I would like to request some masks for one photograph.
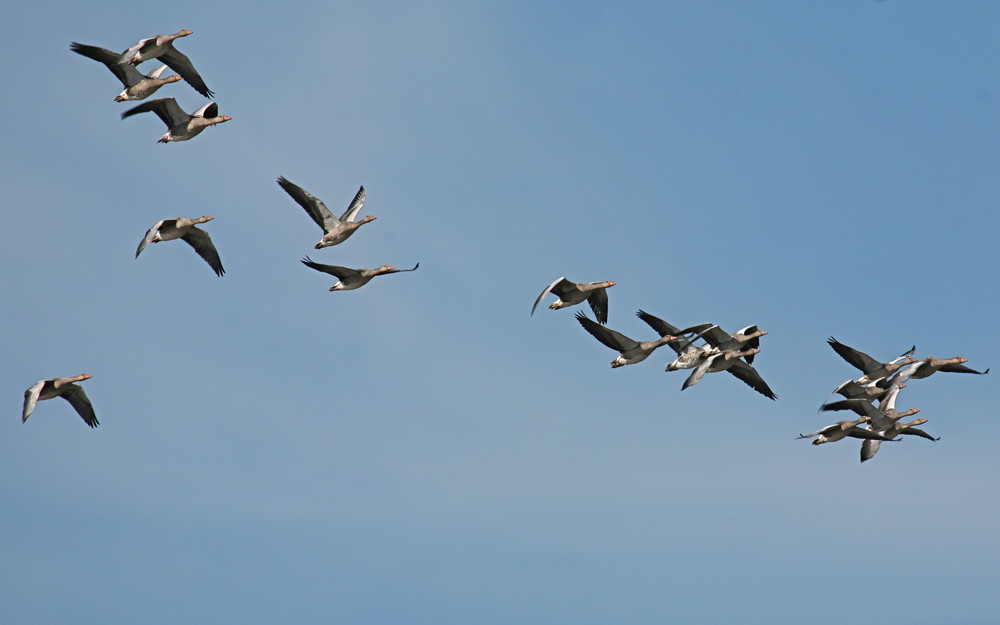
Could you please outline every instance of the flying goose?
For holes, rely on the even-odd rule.
[[[92,405],[82,388],[74,383],[89,379],[93,376],[86,374],[81,374],[73,377],[60,377],[42,380],[37,382],[25,391],[22,413],[22,423],[26,422],[33,411],[37,401],[45,400],[60,396],[67,400],[89,427],[94,428],[99,424]]]
[[[727,350],[708,357],[701,362],[683,383],[682,390],[686,389],[696,384],[707,373],[727,371],[761,394],[775,401],[777,397],[752,365],[739,359],[759,353],[758,347],[744,350]]]
[[[825,443],[838,441],[848,437],[864,439],[872,439],[881,441],[886,440],[893,440],[871,430],[859,427],[860,424],[871,420],[866,415],[854,421],[840,421],[834,424],[829,425],[817,431],[810,434],[799,434],[798,439],[816,438],[812,442],[813,446]]]
[[[312,269],[333,275],[340,280],[328,289],[332,291],[353,290],[363,286],[376,276],[401,272],[415,271],[419,266],[419,262],[412,269],[397,269],[387,264],[374,269],[358,269],[317,263],[306,257],[301,262]]]
[[[104,48],[71,42],[71,50],[77,53],[100,62],[107,66],[123,85],[125,89],[113,99],[117,101],[136,101],[145,99],[159,89],[163,85],[181,80],[180,76],[175,74],[164,78],[159,78],[168,65],[162,65],[148,74],[144,75],[131,64],[118,62],[119,54]]]
[[[543,290],[534,303],[531,310],[532,316],[537,307],[547,294],[551,293],[557,296],[557,300],[549,305],[549,308],[555,310],[575,305],[587,301],[595,315],[598,322],[604,325],[607,321],[608,309],[608,298],[606,289],[617,284],[613,281],[605,281],[586,283],[578,283],[570,281],[564,277],[560,277]]]
[[[984,375],[989,373],[989,368],[981,372],[965,366],[966,358],[958,357],[944,359],[933,357],[928,357],[915,362],[898,372],[894,378],[894,383],[901,384],[910,379],[923,379],[939,371],[946,372],[966,373]]]
[[[618,356],[610,363],[612,368],[617,368],[626,365],[633,364],[643,361],[659,347],[677,338],[671,335],[663,335],[655,341],[636,341],[614,330],[608,328],[590,319],[581,311],[577,311],[575,316],[584,329],[606,346],[619,352]]]
[[[366,193],[362,185],[354,198],[339,219],[333,215],[321,200],[295,184],[283,177],[278,177],[277,182],[285,192],[289,194],[309,215],[323,230],[324,234],[321,240],[315,245],[315,249],[336,245],[345,241],[362,225],[376,219],[374,215],[368,215],[359,221],[354,221],[365,203]]]
[[[899,423],[898,421],[888,428],[879,432],[885,436],[891,438],[901,435],[912,435],[919,436],[934,441],[940,440],[940,437],[934,437],[925,431],[914,426],[922,425],[928,421],[925,419],[917,419],[908,423]],[[862,441],[860,456],[861,463],[874,457],[879,450],[881,441],[876,439],[867,439]]]
[[[837,353],[849,363],[863,372],[863,376],[856,381],[860,384],[866,384],[891,375],[905,365],[917,362],[912,356],[915,351],[915,346],[897,358],[887,363],[880,363],[867,354],[854,349],[841,343],[831,336],[827,342]]]
[[[168,131],[158,139],[157,143],[167,143],[173,141],[184,141],[189,140],[203,131],[206,127],[231,120],[231,116],[220,116],[217,102],[207,104],[190,114],[183,111],[174,98],[160,98],[143,103],[126,111],[121,115],[122,119],[140,113],[152,111],[167,125]]]
[[[215,219],[210,216],[203,216],[198,218],[185,218],[181,217],[159,221],[150,228],[140,242],[135,254],[136,259],[149,243],[156,243],[180,238],[189,244],[210,266],[219,277],[223,276],[225,272],[218,253],[208,233],[195,225]]]
[[[174,48],[173,43],[175,39],[192,34],[191,30],[186,29],[171,35],[160,35],[142,39],[119,55],[118,62],[135,65],[154,58],[158,58],[176,72],[200,94],[207,98],[213,97],[214,93],[208,87],[187,56]]]

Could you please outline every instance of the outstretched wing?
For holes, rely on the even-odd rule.
[[[614,330],[608,328],[590,319],[582,312],[578,311],[575,316],[584,329],[586,330],[599,341],[608,347],[617,351],[622,352],[634,348],[638,346],[638,342]]]
[[[75,384],[68,384],[64,389],[61,396],[69,402],[89,427],[93,428],[99,425],[95,412],[91,403],[85,393],[82,387]]]
[[[598,322],[604,325],[607,321],[608,313],[608,297],[606,288],[600,288],[593,291],[588,298],[588,302]]]
[[[340,220],[334,216],[320,199],[314,196],[302,188],[283,177],[279,177],[277,181],[281,188],[293,198],[325,232],[328,232],[340,224]]]
[[[756,370],[749,364],[740,360],[735,360],[727,371],[761,394],[770,399],[776,400],[777,397]]]
[[[144,238],[140,241],[135,254],[135,258],[137,258],[147,245],[152,242],[161,227],[164,223],[164,220],[160,220],[146,232]]]
[[[41,391],[47,380],[40,380],[26,390],[24,394],[24,400],[22,412],[22,423],[26,421],[34,409]]]
[[[332,275],[343,281],[348,277],[360,273],[358,270],[346,267],[322,264],[311,261],[310,257],[306,257],[300,261],[312,269]]]
[[[167,125],[168,129],[173,128],[188,121],[191,116],[184,112],[177,103],[174,98],[161,98],[159,99],[149,100],[126,111],[121,114],[122,119],[141,113],[152,111]]]
[[[860,370],[866,373],[876,370],[883,365],[866,354],[841,343],[834,338],[830,336],[828,343],[834,351],[850,364]]]
[[[345,222],[353,222],[365,203],[366,193],[362,185],[359,190],[349,205],[349,206],[340,218],[340,221]]]
[[[186,242],[207,262],[216,274],[220,277],[224,275],[225,271],[222,265],[221,260],[216,248],[207,232],[192,225],[191,229],[181,238]]]
[[[171,46],[158,58],[165,64],[175,71],[200,94],[207,98],[213,97],[214,92],[210,90],[187,56]]]
[[[536,299],[532,307],[531,313],[532,315],[537,307],[542,301],[546,295],[552,292],[558,295],[563,292],[567,285],[571,286],[575,283],[570,282],[564,277],[560,277],[544,289]]]

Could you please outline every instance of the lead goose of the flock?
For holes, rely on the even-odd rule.
[[[301,262],[312,269],[333,275],[340,280],[328,289],[332,291],[353,290],[363,286],[376,276],[402,272],[415,271],[419,266],[419,262],[412,269],[397,269],[387,264],[374,269],[358,269],[317,263],[306,257]]]
[[[915,350],[915,346],[895,359],[887,363],[880,363],[867,354],[842,344],[831,336],[827,342],[840,356],[853,366],[862,371],[864,375],[856,380],[860,384],[867,384],[882,378],[888,377],[904,366],[918,361],[911,357]]]
[[[87,425],[93,428],[99,425],[94,409],[82,387],[74,383],[89,379],[93,376],[86,374],[81,374],[73,377],[60,377],[42,380],[37,382],[25,391],[22,413],[22,423],[26,421],[33,411],[37,402],[57,397],[62,397],[68,401]]]
[[[551,293],[557,296],[557,300],[549,305],[549,308],[555,310],[579,304],[587,300],[598,322],[604,325],[607,321],[608,309],[608,297],[605,289],[615,286],[616,282],[612,281],[587,282],[577,283],[569,280],[565,277],[560,277],[546,287],[536,299],[531,310],[532,316],[537,307],[547,294]]]
[[[726,350],[708,357],[701,362],[683,383],[682,390],[686,389],[696,384],[705,374],[714,372],[727,371],[759,393],[775,401],[777,397],[752,365],[741,360],[760,352],[759,348],[751,348],[744,350]]]
[[[677,338],[672,335],[662,335],[656,341],[637,341],[604,326],[588,318],[582,311],[578,311],[575,316],[581,325],[586,330],[599,341],[608,347],[619,352],[618,356],[610,362],[612,368],[638,363],[646,359],[658,348]]]
[[[218,252],[207,232],[197,227],[197,224],[204,223],[215,218],[208,216],[203,216],[198,218],[185,218],[181,217],[159,221],[150,228],[138,245],[135,255],[136,259],[149,243],[156,243],[180,238],[190,245],[210,266],[219,277],[223,276],[225,272]]]
[[[339,218],[335,217],[320,199],[283,177],[278,177],[277,182],[285,192],[289,194],[295,202],[299,204],[324,232],[323,238],[313,246],[318,249],[339,244],[347,240],[360,226],[376,219],[374,215],[368,215],[359,221],[355,221],[364,204],[366,197],[365,189],[362,185],[346,210]]]
[[[219,115],[219,108],[216,102],[209,103],[190,114],[183,111],[174,98],[161,98],[146,102],[130,109],[121,114],[122,119],[141,113],[152,111],[163,121],[168,128],[167,132],[158,139],[157,143],[164,143],[189,140],[199,134],[209,126],[229,121],[232,117]]]
[[[187,56],[176,49],[173,44],[175,39],[192,34],[191,30],[186,29],[171,35],[160,35],[140,40],[117,57],[117,62],[135,65],[151,59],[158,58],[165,64],[175,71],[200,94],[210,99],[214,94],[208,87]]]
[[[71,47],[72,51],[100,62],[107,66],[123,85],[125,89],[113,99],[117,101],[136,101],[145,99],[164,85],[181,80],[181,76],[175,74],[164,78],[159,78],[168,65],[162,65],[148,74],[144,75],[130,63],[118,63],[119,54],[104,48],[72,42]]]

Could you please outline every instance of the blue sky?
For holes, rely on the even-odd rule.
[[[1000,93],[996,86],[1000,4],[855,0],[837,3],[335,3],[174,3],[168,11],[112,1],[97,8],[44,2],[9,7],[0,61],[8,92],[1,185],[7,208],[0,238],[4,418],[0,458],[0,618],[11,623],[588,623],[995,623],[999,459],[991,441],[998,378],[942,374],[910,384],[897,405],[920,408],[938,442],[905,440],[862,466],[855,441],[815,447],[793,438],[844,417],[816,413],[835,386],[856,373],[824,343],[828,335],[885,360],[916,344],[919,356],[965,356],[977,370],[996,365],[996,182]],[[683,373],[665,374],[666,354],[611,371],[613,353],[581,330],[570,310],[528,312],[539,291],[563,274],[578,281],[611,280],[609,326],[640,339],[650,332],[633,314],[641,308],[680,326],[712,321],[732,330],[754,323],[769,331],[755,365],[780,398],[769,402],[730,376],[714,374],[682,393]],[[71,40],[122,51],[140,38],[186,28],[195,32],[179,42],[232,120],[186,143],[156,144],[165,127],[151,114],[120,120],[119,85],[105,67],[69,51]],[[313,250],[321,232],[274,182],[282,174],[341,211],[363,183],[373,221],[343,246]],[[133,253],[147,228],[162,218],[204,215],[228,273],[220,279],[180,241]],[[26,425],[18,421],[23,391],[38,379],[81,373],[102,425],[91,432],[63,401],[42,402]],[[378,278],[358,292],[329,293],[333,280],[298,263],[306,253],[318,262],[363,267],[421,265],[419,271]],[[191,111],[207,102],[182,81],[159,91]]]

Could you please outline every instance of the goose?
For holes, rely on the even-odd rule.
[[[135,65],[154,58],[158,58],[165,64],[175,71],[200,94],[207,98],[213,97],[214,93],[208,87],[187,56],[176,49],[173,44],[175,39],[193,34],[191,30],[185,29],[171,35],[160,35],[142,39],[119,55],[117,62]]]
[[[760,337],[766,335],[766,331],[760,329],[754,324],[741,329],[735,333],[730,334],[717,325],[707,323],[689,327],[680,332],[685,333],[695,333],[719,351],[724,351],[759,348],[760,342]],[[756,352],[745,357],[747,363],[751,365]]]
[[[57,397],[62,397],[68,401],[88,426],[92,428],[96,427],[99,423],[92,405],[82,388],[74,383],[92,378],[91,374],[81,374],[73,377],[62,377],[40,380],[27,389],[24,394],[24,400],[22,412],[22,423],[26,422],[33,411],[37,402]]]
[[[621,353],[610,363],[612,368],[638,363],[650,356],[656,349],[677,338],[672,335],[663,335],[655,341],[636,341],[614,330],[608,328],[588,318],[582,311],[578,311],[575,316],[584,329],[606,346]]]
[[[231,120],[231,116],[219,116],[218,103],[212,102],[207,104],[190,114],[183,111],[174,98],[160,98],[143,103],[128,110],[121,114],[122,119],[137,114],[152,111],[167,125],[168,131],[158,139],[157,143],[167,143],[173,141],[184,141],[189,140],[203,131],[206,127]]]
[[[979,375],[989,374],[989,368],[981,372],[965,366],[966,358],[958,357],[944,359],[933,357],[928,357],[915,362],[898,372],[894,379],[894,383],[901,384],[910,379],[923,379],[939,371],[946,372],[967,373]]]
[[[281,188],[295,200],[324,231],[323,237],[314,247],[318,249],[339,244],[345,241],[362,225],[376,219],[374,215],[368,215],[359,221],[354,221],[365,203],[366,193],[362,185],[354,198],[339,219],[332,214],[322,201],[297,185],[280,176],[277,181]]]
[[[917,419],[908,423],[902,423],[896,422],[888,428],[879,432],[889,438],[894,438],[900,435],[912,435],[919,436],[934,441],[940,440],[940,437],[934,437],[925,431],[914,426],[922,425],[928,421],[925,419]],[[862,441],[860,456],[860,461],[864,462],[874,457],[879,450],[881,441],[876,439],[867,439]]]
[[[640,309],[636,314],[660,335],[673,335],[677,337],[674,341],[670,341],[668,345],[676,352],[677,358],[666,366],[665,371],[695,368],[708,357],[719,353],[719,349],[709,346],[697,346],[692,342],[699,337],[689,339],[683,336],[683,331],[663,320]]]
[[[587,301],[599,323],[606,324],[608,312],[608,297],[605,289],[616,285],[615,281],[585,282],[579,283],[570,281],[565,277],[560,277],[546,287],[536,299],[531,310],[531,316],[547,294],[551,293],[557,296],[557,300],[548,306],[549,308],[555,310],[575,305]]]
[[[839,421],[810,434],[799,434],[797,439],[814,438],[812,445],[818,445],[841,440],[848,437],[879,440],[894,440],[871,430],[859,427],[860,423],[867,423],[871,418],[863,416],[853,421]]]
[[[864,384],[876,381],[880,378],[888,377],[904,366],[918,361],[911,357],[915,350],[915,346],[897,358],[887,363],[881,363],[864,353],[849,347],[830,337],[826,341],[837,353],[849,363],[863,372],[863,376],[856,381],[860,384]]]
[[[306,257],[301,262],[312,269],[333,275],[340,280],[328,289],[332,291],[353,290],[363,286],[376,276],[401,272],[415,271],[419,266],[419,262],[412,269],[397,269],[387,264],[374,269],[358,269],[317,263]]]
[[[148,74],[144,75],[131,64],[116,62],[120,55],[108,49],[72,42],[71,50],[77,53],[100,62],[107,66],[123,85],[125,89],[113,99],[118,102],[143,100],[151,95],[164,85],[181,80],[180,76],[175,74],[164,78],[159,78],[168,65],[162,65]]]
[[[149,243],[156,243],[180,238],[189,244],[210,266],[219,277],[223,276],[225,272],[218,253],[208,233],[195,225],[215,219],[210,216],[203,216],[198,218],[186,218],[180,217],[173,219],[160,220],[149,229],[137,247],[135,257],[136,259]]]
[[[748,356],[752,356],[760,352],[759,348],[752,348],[744,350],[727,350],[708,357],[701,362],[683,383],[682,391],[697,384],[700,379],[707,373],[727,371],[739,379],[759,393],[772,400],[777,400],[776,396],[756,370],[749,363],[739,360]]]

